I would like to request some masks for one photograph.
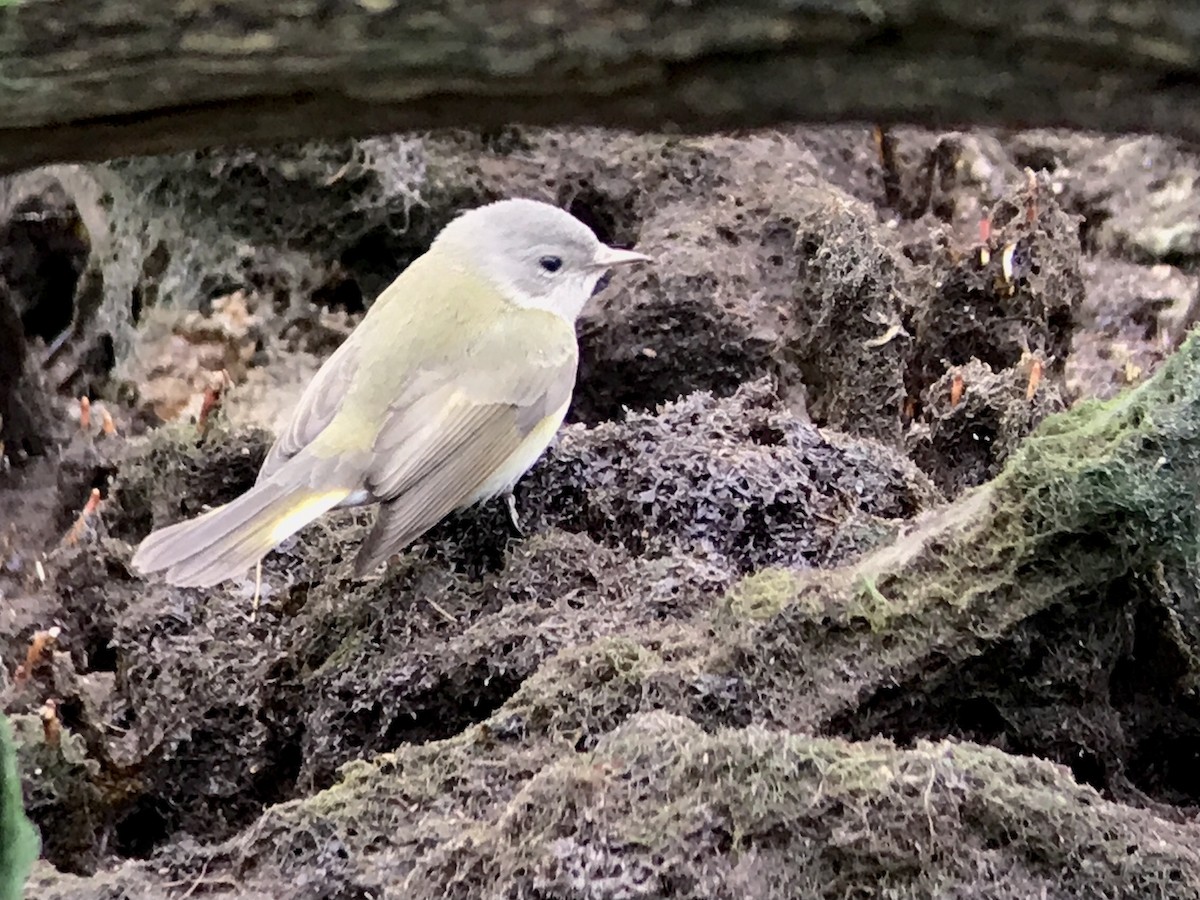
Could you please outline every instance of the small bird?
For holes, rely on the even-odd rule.
[[[137,549],[131,565],[142,574],[160,572],[173,585],[208,587],[247,571],[282,541],[334,508],[380,504],[376,522],[355,557],[354,576],[361,579],[452,512],[508,492],[551,443],[566,414],[576,380],[578,349],[574,325],[578,314],[614,266],[650,260],[642,253],[607,246],[580,220],[553,205],[526,199],[509,199],[466,211],[447,225],[430,245],[378,298],[355,330],[318,370],[267,455],[254,486],[229,503],[149,534]]]

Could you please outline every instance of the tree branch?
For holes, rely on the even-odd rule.
[[[952,125],[1064,126],[1113,132],[1153,131],[1200,139],[1200,9],[1163,0],[1016,0],[1008,5],[963,5],[942,0],[745,0],[740,4],[627,0],[412,0],[403,4],[388,0],[228,0],[222,4],[150,0],[0,0],[0,171],[63,160],[88,160],[220,145],[353,136],[444,126],[495,126],[506,123],[619,126],[645,130],[746,128],[789,122],[862,121]]]

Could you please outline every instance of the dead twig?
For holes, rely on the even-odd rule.
[[[232,383],[227,371],[222,370],[211,385],[205,389],[201,406],[197,419],[197,430],[200,436],[204,437],[207,433],[213,418],[220,408],[224,393]]]
[[[1030,369],[1025,396],[1027,401],[1032,401],[1034,397],[1043,375],[1043,364],[1042,360],[1038,358],[1034,358],[1030,364]]]
[[[80,541],[86,532],[90,520],[98,510],[102,499],[99,489],[93,488],[86,503],[75,522],[64,536],[61,542],[61,546],[74,546]]]
[[[49,659],[55,645],[61,634],[61,629],[58,625],[48,629],[35,632],[28,648],[24,662],[17,668],[14,674],[14,684],[23,685],[31,676],[34,670],[41,664]]]
[[[62,724],[58,714],[58,702],[52,698],[46,700],[39,710],[38,713],[43,725],[43,738],[46,745],[57,749],[61,742]]]

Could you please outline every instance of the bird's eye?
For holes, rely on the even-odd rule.
[[[549,273],[554,273],[560,270],[563,264],[562,258],[555,256],[545,256],[540,258],[539,264],[543,270]]]

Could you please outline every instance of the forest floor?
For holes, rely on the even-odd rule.
[[[1107,499],[1112,461],[1162,455],[1161,489],[1196,504],[1174,480],[1200,438],[1162,423],[1186,398],[1152,382],[1200,315],[1200,157],[1163,138],[840,128],[690,138],[523,130],[488,135],[440,134],[261,152],[207,153],[28,172],[9,186],[0,259],[0,434],[0,686],[18,737],[27,805],[44,843],[30,896],[42,898],[693,897],[1200,897],[1200,700],[1200,598],[1187,552],[1198,525],[1168,498],[1162,516]],[[378,292],[461,207],[516,194],[564,204],[609,242],[651,253],[655,264],[620,273],[580,319],[581,369],[568,427],[517,490],[520,534],[500,502],[452,517],[365,583],[348,571],[372,514],[341,512],[311,526],[265,559],[261,607],[252,608],[253,573],[211,590],[175,589],[129,572],[131,550],[152,529],[232,498],[251,484],[281,415]],[[1048,476],[1028,437],[1049,416],[1073,410],[1084,434]],[[1066,509],[1083,477],[1103,496]],[[1131,389],[1145,409],[1097,404]],[[1167,380],[1188,384],[1183,352]]]

